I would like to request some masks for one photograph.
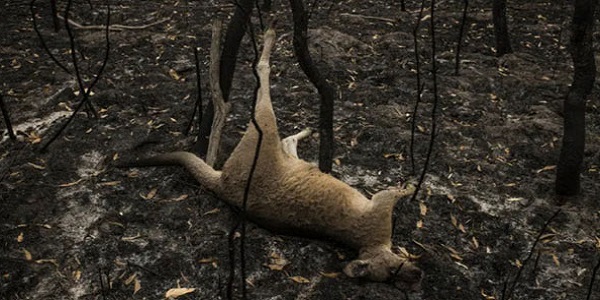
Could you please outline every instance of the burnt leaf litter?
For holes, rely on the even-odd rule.
[[[50,61],[33,30],[29,2],[5,0],[0,45],[0,89],[10,110],[19,141],[10,141],[3,122],[0,152],[0,299],[224,299],[229,264],[227,234],[238,216],[201,187],[180,168],[114,169],[114,161],[174,150],[193,149],[194,136],[183,134],[196,98],[194,47],[199,47],[203,91],[208,91],[208,62],[211,20],[229,18],[235,8],[229,1],[121,1],[112,5],[112,24],[117,25],[110,33],[111,50],[108,64],[91,97],[99,118],[80,112],[64,133],[44,153],[38,150],[66,119],[80,100],[75,79]],[[347,278],[340,270],[356,253],[326,241],[277,235],[250,224],[246,236],[247,287],[250,299],[502,299],[503,290],[513,288],[511,299],[586,299],[594,267],[600,256],[600,113],[597,87],[587,105],[587,141],[582,177],[582,195],[561,207],[562,211],[545,227],[557,209],[553,187],[562,131],[562,102],[572,78],[572,64],[567,48],[572,7],[548,1],[512,1],[508,8],[510,32],[515,53],[495,58],[490,1],[470,1],[461,58],[460,76],[454,76],[454,55],[463,1],[438,1],[436,25],[440,109],[437,138],[429,171],[417,202],[399,202],[393,240],[396,250],[417,261],[425,273],[421,291],[407,293],[387,283],[363,282]],[[336,145],[334,175],[367,194],[414,178],[409,160],[410,120],[417,117],[415,152],[417,173],[425,157],[431,126],[432,96],[428,20],[425,16],[418,32],[424,85],[423,99],[417,116],[410,115],[417,95],[412,30],[419,12],[420,1],[407,1],[406,13],[393,1],[314,1],[309,27],[311,52],[317,64],[328,65],[340,98],[335,104],[335,130]],[[272,94],[282,136],[318,125],[318,96],[293,57],[291,13],[287,1],[274,1],[274,14],[278,19],[278,42],[272,58]],[[70,17],[84,28],[73,28],[83,80],[90,82],[103,59],[104,32],[92,26],[105,23],[106,9],[101,1],[75,1]],[[231,97],[233,108],[224,131],[222,153],[230,153],[248,122],[253,80],[250,68],[253,54],[249,39],[243,41]],[[69,41],[64,29],[55,33],[48,1],[38,1],[36,20],[51,52],[66,66],[71,67]],[[315,135],[298,145],[301,158],[316,161],[319,141]],[[591,298],[600,297],[600,284],[596,283]]]

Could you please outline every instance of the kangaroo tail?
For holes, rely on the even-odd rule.
[[[216,192],[219,190],[220,184],[221,171],[217,171],[215,170],[194,154],[189,152],[180,151],[178,152],[173,152],[147,158],[140,159],[135,161],[124,162],[117,165],[118,168],[140,167],[163,166],[182,166],[186,168],[202,186],[210,190]]]

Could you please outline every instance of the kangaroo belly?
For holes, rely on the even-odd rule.
[[[303,161],[291,158],[286,164],[281,164],[281,168],[257,169],[251,186],[246,205],[248,217],[259,225],[275,232],[292,235],[315,237],[327,237],[349,245],[354,246],[356,227],[360,225],[366,212],[370,209],[370,201],[353,188],[329,175],[322,173],[315,167]],[[244,184],[234,184],[242,178],[225,174],[223,187],[224,197],[238,207],[242,206],[244,194]]]

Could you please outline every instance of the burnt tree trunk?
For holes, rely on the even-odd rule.
[[[316,66],[310,55],[307,42],[308,20],[308,16],[305,10],[302,0],[290,0],[290,4],[292,9],[294,26],[294,36],[293,40],[294,50],[301,68],[318,90],[321,99],[319,119],[319,132],[320,136],[319,155],[319,167],[322,172],[330,173],[332,165],[334,149],[333,128],[333,109],[334,105],[335,91],[331,84],[327,82],[325,78]]]
[[[580,173],[583,160],[585,143],[585,102],[593,87],[595,81],[596,71],[593,43],[593,36],[594,14],[596,8],[597,0],[576,0],[574,4],[574,12],[572,22],[572,33],[570,43],[570,51],[574,66],[574,78],[564,103],[564,121],[563,138],[559,161],[557,166],[556,189],[557,195],[572,196],[580,193]]]
[[[263,0],[263,2],[261,8],[262,10],[266,12],[270,12],[272,8],[272,0]]]
[[[506,0],[493,0],[492,16],[495,36],[496,42],[496,46],[497,56],[499,57],[509,53],[513,53],[511,46],[508,30],[507,20],[506,13]]]
[[[224,102],[228,102],[233,77],[237,60],[237,56],[242,39],[246,32],[248,23],[256,0],[238,0],[235,12],[227,28],[221,56],[220,69],[220,84]],[[207,105],[200,126],[198,139],[195,151],[198,155],[203,156],[206,154],[208,147],[214,115],[214,106],[211,100]]]

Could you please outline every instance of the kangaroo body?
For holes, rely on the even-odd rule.
[[[391,251],[392,211],[397,200],[412,193],[414,189],[392,189],[376,193],[370,201],[357,190],[330,175],[320,172],[317,167],[298,158],[296,152],[297,141],[309,135],[307,131],[280,140],[275,117],[272,107],[269,88],[269,56],[275,40],[275,32],[271,29],[265,33],[265,45],[257,69],[260,79],[260,84],[255,111],[255,118],[262,133],[262,141],[246,204],[246,215],[253,221],[262,226],[275,231],[301,235],[315,235],[334,239],[359,251],[359,258],[349,263],[343,271],[350,277],[363,277],[376,281],[385,281],[395,274],[410,289],[419,284],[422,274],[420,270],[407,261]],[[220,171],[215,170],[194,154],[187,152],[173,152],[138,161],[127,165],[135,166],[182,165],[206,188],[214,192],[219,198],[236,207],[243,207],[244,194],[259,138],[258,130],[251,122],[243,137]]]

